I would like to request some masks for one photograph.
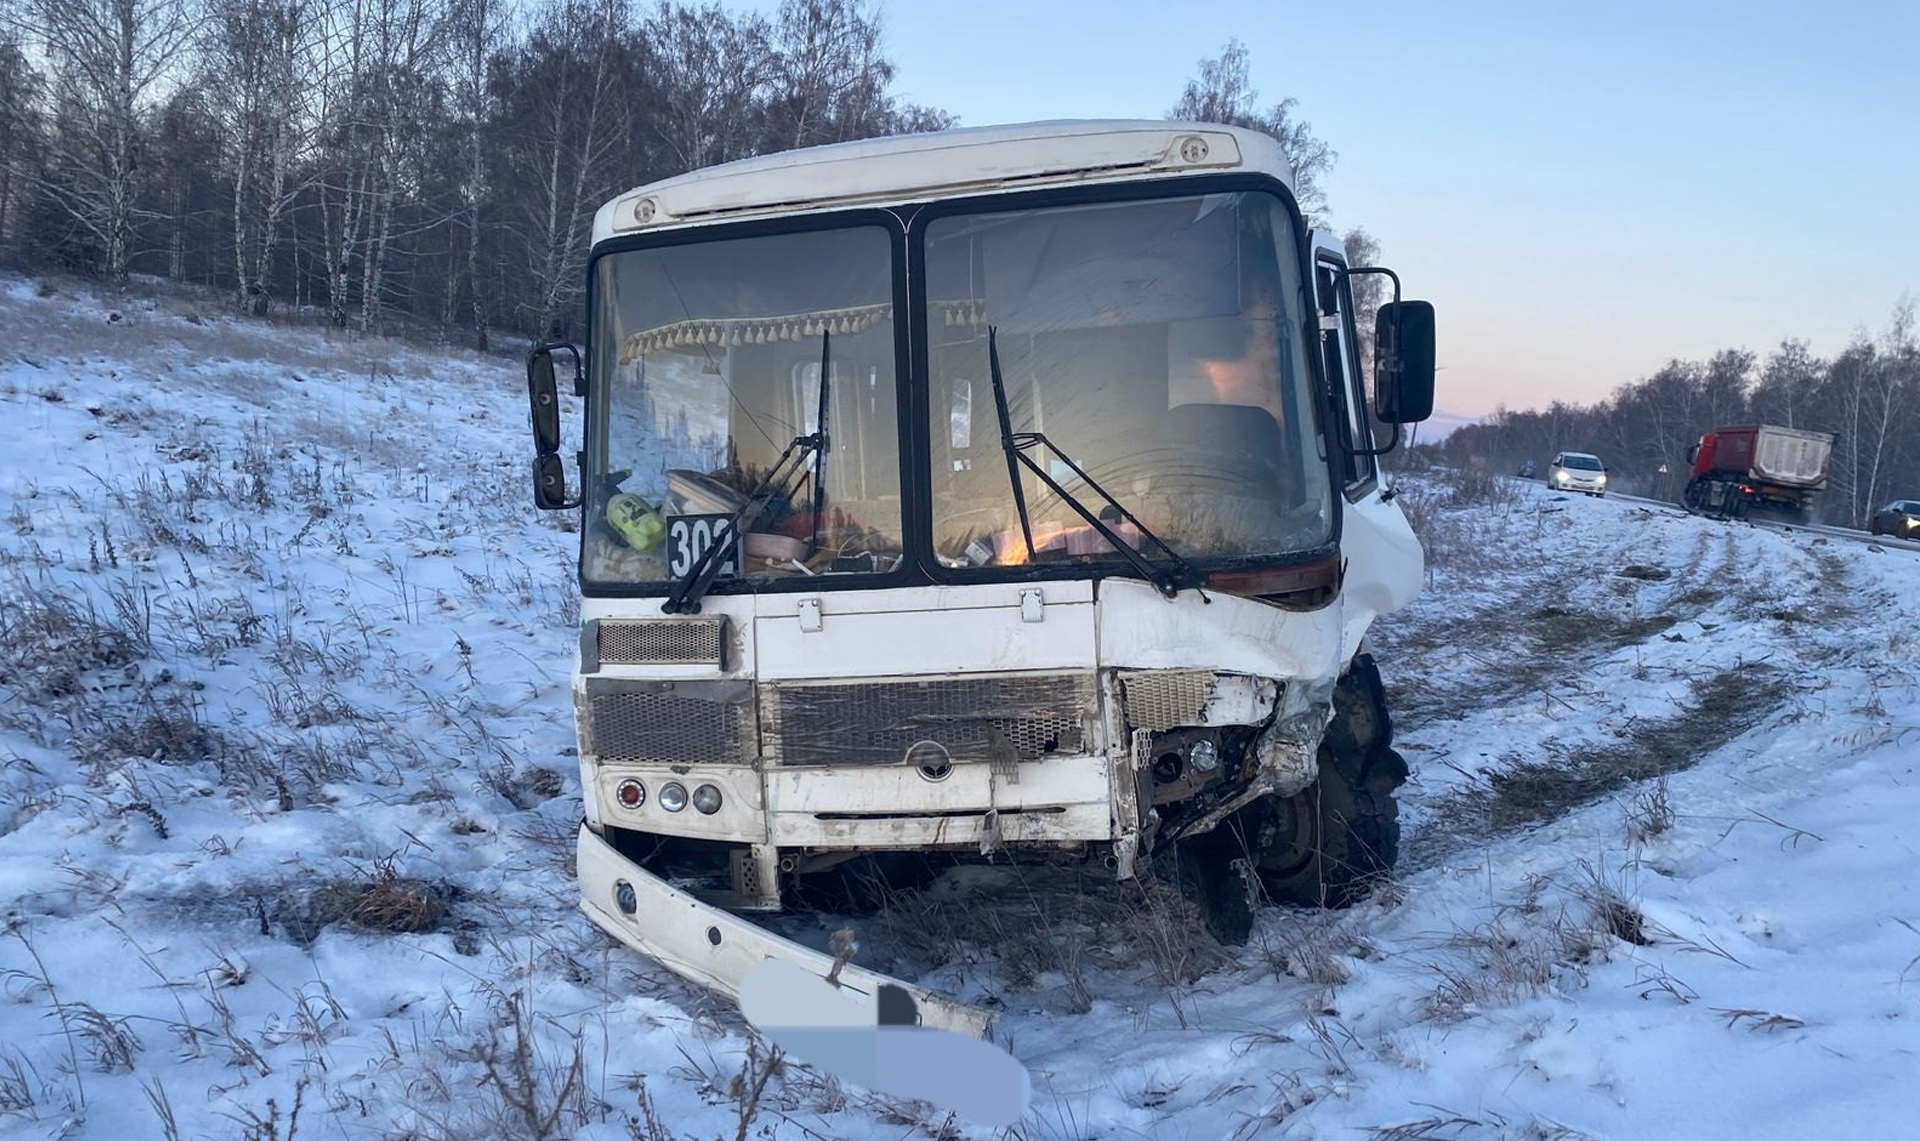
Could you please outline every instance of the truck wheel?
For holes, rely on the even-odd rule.
[[[1379,673],[1370,655],[1361,655],[1334,689],[1334,716],[1318,751],[1319,779],[1291,797],[1264,796],[1206,834],[1185,838],[1152,862],[1155,876],[1176,886],[1196,906],[1209,933],[1224,946],[1246,943],[1253,924],[1253,896],[1246,876],[1250,872],[1270,902],[1304,906],[1343,908],[1359,901],[1397,863],[1399,834],[1395,791],[1408,777],[1406,763],[1391,746],[1392,732]]]
[[[1245,835],[1268,842],[1256,848],[1256,869],[1267,895],[1276,902],[1339,908],[1353,904],[1396,865],[1400,834],[1395,793],[1409,774],[1403,758],[1392,748],[1392,729],[1379,672],[1370,655],[1362,655],[1335,690],[1335,715],[1319,751],[1318,781],[1293,797],[1263,801],[1264,818]]]

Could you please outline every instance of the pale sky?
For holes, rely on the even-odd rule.
[[[1920,3],[1621,0],[1598,4],[1072,0],[890,0],[884,9],[902,94],[958,114],[964,126],[1075,117],[1161,117],[1201,57],[1215,55],[1231,35],[1246,42],[1263,103],[1288,95],[1341,159],[1325,183],[1335,226],[1366,225],[1413,296],[1435,302],[1441,339],[1440,409],[1471,415],[1565,399],[1587,402],[1675,357],[1700,357],[1727,346],[1765,351],[1789,334],[1831,354],[1863,326],[1877,331],[1902,293],[1920,294]]]

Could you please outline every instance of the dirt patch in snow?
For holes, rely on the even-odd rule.
[[[1540,758],[1513,761],[1477,775],[1457,792],[1431,805],[1428,827],[1406,840],[1402,874],[1433,866],[1457,852],[1492,837],[1535,828],[1638,782],[1691,768],[1708,755],[1759,725],[1783,707],[1787,697],[1777,669],[1764,665],[1753,665],[1713,675],[1694,684],[1691,703],[1674,717],[1635,722],[1628,737],[1613,747],[1551,749]]]
[[[1646,615],[1615,615],[1550,603],[1476,615],[1472,619],[1433,624],[1414,639],[1388,643],[1391,661],[1417,657],[1431,663],[1450,657],[1462,658],[1458,669],[1388,670],[1391,709],[1403,724],[1452,720],[1548,686],[1535,663],[1552,662],[1555,669],[1570,676],[1628,646],[1646,642],[1692,614],[1669,609]]]

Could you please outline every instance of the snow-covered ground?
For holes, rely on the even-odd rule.
[[[126,1138],[874,1138],[987,1136],[961,1123],[784,1066],[754,1099],[748,1034],[734,1011],[606,940],[574,911],[569,857],[578,808],[566,677],[576,615],[568,578],[575,536],[528,506],[523,386],[514,363],[228,320],[212,302],[115,300],[0,281],[0,1136]],[[1003,1008],[1001,1035],[1035,1075],[1036,1104],[1015,1138],[1482,1138],[1904,1136],[1920,1109],[1920,739],[1915,736],[1920,643],[1907,616],[1920,585],[1914,554],[1698,520],[1657,508],[1429,477],[1403,492],[1436,554],[1428,593],[1376,633],[1410,762],[1401,881],[1344,914],[1263,911],[1253,944],[1227,953],[1186,935],[1176,904],[1090,882],[1048,894],[1057,870],[966,870],[866,921],[862,955]]]

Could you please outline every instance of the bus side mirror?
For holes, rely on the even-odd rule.
[[[579,390],[581,363],[578,350],[565,343],[544,343],[535,346],[529,353],[527,364],[530,422],[535,446],[533,471],[535,506],[542,510],[572,509],[581,505],[580,498],[568,498],[564,465],[559,455],[560,439],[559,406],[553,356],[557,350],[572,355],[575,378],[575,392]]]
[[[1433,409],[1435,362],[1435,324],[1432,304],[1422,301],[1394,301],[1382,305],[1375,316],[1375,410],[1383,423],[1396,424],[1420,423],[1430,417]]]

